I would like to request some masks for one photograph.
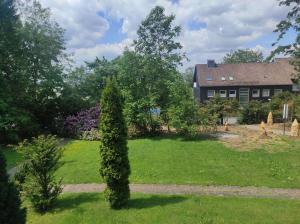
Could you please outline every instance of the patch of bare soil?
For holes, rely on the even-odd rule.
[[[277,131],[273,131],[274,129],[266,126],[267,135],[264,134],[259,125],[249,127],[245,125],[236,125],[232,126],[229,126],[228,134],[235,134],[240,137],[234,138],[220,138],[219,140],[229,147],[241,151],[250,151],[258,149],[264,149],[270,152],[286,151],[291,149],[291,142],[300,142],[300,137],[295,137],[283,136],[278,134],[278,130],[276,126],[275,129]],[[225,127],[218,127],[218,130],[222,131]]]

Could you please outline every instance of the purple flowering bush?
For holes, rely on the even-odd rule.
[[[98,105],[89,109],[78,112],[76,115],[67,116],[64,122],[64,130],[67,136],[71,137],[80,138],[81,138],[83,133],[93,131],[98,129],[100,112],[100,106]]]

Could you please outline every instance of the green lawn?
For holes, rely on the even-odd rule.
[[[9,169],[15,166],[23,160],[21,159],[23,159],[21,154],[15,150],[16,149],[0,146],[0,150],[2,150],[6,159],[7,167],[7,169]]]
[[[263,199],[215,197],[185,196],[169,196],[151,195],[133,194],[127,209],[115,211],[109,209],[104,201],[102,194],[90,193],[85,193],[81,194],[63,194],[52,212],[41,215],[36,214],[30,208],[28,211],[28,223],[35,224],[48,224],[52,223],[59,224],[79,223],[90,224],[96,224],[100,223],[111,224],[123,224],[127,223],[134,224],[151,224],[155,223],[172,224],[190,224],[194,223],[201,224],[262,224],[295,224],[299,223],[300,217],[300,200]]]
[[[300,145],[291,143],[290,151],[280,152],[268,152],[262,149],[250,152],[241,152],[230,149],[216,141],[210,140],[186,141],[181,139],[171,138],[154,138],[150,139],[129,140],[129,156],[132,172],[130,178],[131,183],[162,183],[219,185],[260,186],[291,188],[300,188]],[[63,160],[64,164],[58,171],[58,176],[64,178],[63,183],[94,183],[101,182],[99,175],[99,142],[78,141],[74,141],[66,145]]]

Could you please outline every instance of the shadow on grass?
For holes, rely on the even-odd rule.
[[[77,208],[81,205],[85,204],[86,203],[91,203],[97,201],[102,202],[100,201],[104,201],[104,199],[101,195],[103,194],[87,193],[83,193],[85,194],[76,194],[68,195],[66,194],[63,198],[59,198],[57,202],[55,204],[52,210],[50,210],[50,213],[54,213],[63,212],[63,211]],[[153,196],[138,198],[134,198],[129,200],[128,204],[127,209],[143,209],[150,208],[158,206],[167,206],[167,205],[180,203],[188,199],[186,197],[178,196],[161,196],[153,195]]]
[[[194,136],[184,135],[176,133],[160,133],[156,135],[144,135],[131,137],[128,139],[133,140],[144,139],[146,138],[151,140],[158,141],[167,139],[172,140],[188,141],[192,141],[211,140],[216,140],[218,139],[217,136],[209,134],[199,134]]]
[[[99,194],[95,194],[83,193],[85,194],[66,195],[65,197],[61,198],[60,197],[54,206],[53,210],[51,212],[55,213],[57,212],[61,212],[65,210],[76,208],[81,205],[87,203],[89,203],[100,200],[99,199]]]
[[[179,203],[184,201],[188,199],[187,198],[180,196],[159,196],[153,195],[153,196],[145,198],[138,198],[130,199],[128,205],[128,209],[134,208],[135,209],[141,209],[150,208],[158,206],[165,206],[167,205]]]

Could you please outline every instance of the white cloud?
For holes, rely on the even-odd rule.
[[[249,45],[260,37],[271,34],[278,22],[287,15],[287,8],[278,6],[278,1],[272,0],[209,0],[205,1],[193,0],[181,0],[177,3],[173,4],[168,0],[130,0],[132,1],[121,0],[41,0],[44,6],[50,7],[56,20],[66,29],[66,34],[69,50],[73,51],[75,60],[79,62],[85,60],[90,60],[97,56],[106,56],[113,57],[121,53],[125,45],[129,44],[129,40],[136,38],[136,31],[140,23],[155,5],[160,5],[165,7],[167,15],[172,13],[176,15],[176,23],[183,27],[182,34],[179,39],[184,47],[183,49],[191,60],[187,65],[193,65],[193,63],[205,62],[207,58],[221,59],[223,55],[233,49],[241,48]],[[97,44],[99,40],[109,28],[109,24],[108,17],[116,19],[122,19],[123,23],[121,29],[122,32],[127,34],[128,39],[115,44]],[[191,29],[190,22],[205,24],[203,28]],[[264,46],[264,52],[268,52],[271,47],[271,42],[268,49]],[[105,16],[100,16],[99,11],[104,12]]]
[[[99,15],[98,13],[103,9],[97,0],[87,0],[89,1],[81,0],[41,0],[41,4],[45,7],[50,7],[52,14],[55,19],[66,32],[67,47],[71,48],[84,47],[93,47],[97,41],[102,37],[109,28],[109,24],[107,20]]]
[[[123,50],[132,43],[132,39],[126,39],[119,43],[107,44],[98,44],[93,47],[84,47],[78,48],[73,50],[74,54],[73,59],[78,64],[80,64],[80,62],[89,61],[93,61],[96,57],[100,57],[104,56],[109,59],[112,59],[116,57],[121,54],[122,54]]]

